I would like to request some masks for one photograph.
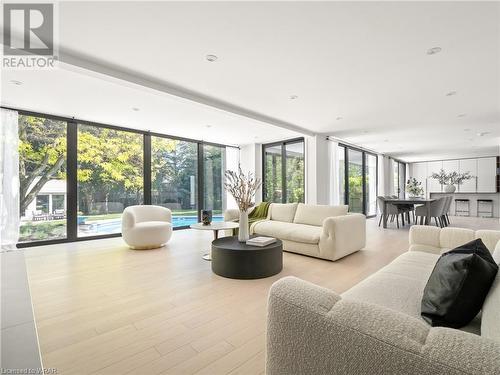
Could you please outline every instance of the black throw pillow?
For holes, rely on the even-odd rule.
[[[476,239],[441,255],[434,268],[425,287],[421,304],[421,317],[432,326],[441,326],[459,328],[468,324],[479,313],[498,270],[498,266],[493,259],[491,254],[480,238]]]

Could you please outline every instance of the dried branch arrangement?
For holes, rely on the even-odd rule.
[[[246,211],[254,205],[252,201],[255,194],[261,185],[261,180],[254,177],[253,173],[244,174],[239,164],[238,167],[238,171],[231,171],[229,170],[225,172],[225,178],[224,185],[227,191],[229,191],[235,200],[240,211]]]

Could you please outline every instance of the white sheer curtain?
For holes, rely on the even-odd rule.
[[[328,141],[329,165],[330,186],[329,193],[329,205],[339,205],[341,201],[340,194],[340,188],[339,172],[340,170],[338,152],[338,142],[332,141]]]
[[[230,170],[237,171],[240,160],[240,152],[239,148],[233,147],[226,147],[226,163],[225,170]],[[234,209],[238,207],[234,199],[230,193],[226,191],[226,209]]]
[[[18,146],[19,142],[18,133],[18,115],[17,111],[1,109],[0,140],[0,242],[1,250],[9,250],[14,249],[19,237],[19,159]]]

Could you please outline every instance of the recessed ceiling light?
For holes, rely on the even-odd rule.
[[[289,99],[294,100],[298,98],[298,96],[296,95],[291,95],[290,94]]]
[[[336,118],[337,122],[338,121],[343,119],[343,117],[339,116],[337,117]]]
[[[451,91],[447,93],[446,92],[446,96],[453,96],[457,94],[457,91]]]
[[[462,118],[467,116],[467,114],[463,113],[464,114],[460,114],[456,117]]]
[[[214,62],[218,60],[218,56],[212,54],[208,54],[207,56],[206,54],[206,60],[210,62]]]
[[[427,55],[433,55],[438,53],[442,51],[442,48],[440,47],[434,47],[427,50]]]
[[[477,136],[480,136],[481,137],[485,135],[490,134],[490,132],[479,132],[478,131]]]
[[[10,80],[9,83],[14,85],[18,85],[18,86],[23,84],[23,82],[16,80]]]
[[[132,110],[138,112],[136,111],[140,111],[140,109],[136,107],[132,107]]]

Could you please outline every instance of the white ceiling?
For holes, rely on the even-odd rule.
[[[295,137],[300,134],[292,131],[253,120],[143,87],[125,82],[61,63],[57,70],[28,70],[3,72],[2,87],[2,105],[15,108],[120,126],[135,129],[146,130],[175,136],[231,145],[265,142]],[[20,86],[9,84],[10,79],[24,82]],[[132,109],[138,108],[139,112]]]
[[[408,161],[497,154],[500,134],[500,2],[249,2],[245,3],[191,2],[68,2],[59,4],[59,35],[61,51],[105,67],[151,78],[170,86],[275,119],[275,124],[328,134],[376,151],[389,154]],[[149,129],[197,138],[214,137],[227,143],[261,142],[294,136],[298,133],[171,97],[164,93],[120,83],[118,79],[105,79],[98,74],[64,70],[56,72],[22,72],[27,78],[10,78],[22,73],[6,72],[5,77],[26,82],[20,86],[2,84],[3,99],[14,105],[126,126]],[[441,53],[430,56],[425,51],[436,46],[443,48]],[[205,60],[205,54],[215,54],[220,58],[212,64]],[[129,112],[130,107],[141,107],[141,112]],[[455,96],[445,96],[449,91],[457,91]],[[298,95],[297,100],[289,100],[290,95]],[[475,134],[488,131],[482,138]]]

